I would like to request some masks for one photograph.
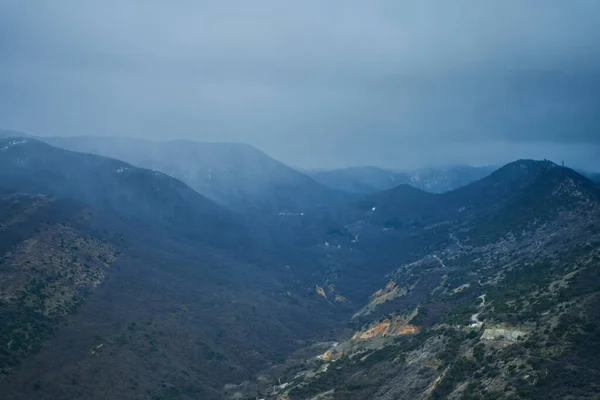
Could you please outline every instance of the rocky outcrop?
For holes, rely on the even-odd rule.
[[[484,330],[484,332],[481,338],[488,340],[498,340],[503,339],[511,341],[516,341],[523,338],[527,335],[527,332],[519,330],[506,328],[489,328]]]
[[[388,282],[384,288],[378,290],[370,296],[370,302],[362,309],[353,316],[353,319],[359,318],[361,316],[368,315],[380,305],[387,302],[399,297],[406,295],[407,290],[398,286],[396,282],[392,280]]]

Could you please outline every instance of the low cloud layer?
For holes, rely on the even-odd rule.
[[[600,48],[600,2],[590,0],[562,1],[545,0],[469,1],[322,1],[284,2],[280,1],[164,2],[153,1],[45,2],[33,6],[17,0],[0,2],[0,126],[39,135],[121,135],[158,139],[186,138],[195,140],[247,142],[288,163],[303,167],[326,167],[367,164],[399,168],[446,163],[499,163],[522,157],[549,158],[579,167],[600,169]]]

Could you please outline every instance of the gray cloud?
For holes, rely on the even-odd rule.
[[[594,154],[600,154],[600,2],[589,0],[562,1],[538,0],[478,1],[325,1],[284,2],[280,1],[166,2],[153,1],[43,2],[34,7],[17,0],[0,2],[0,126],[37,134],[92,135],[128,135],[155,139],[184,138],[214,141],[241,141],[253,144],[286,162],[311,168],[367,163],[391,167],[408,167],[427,164],[504,162],[519,157],[557,158],[586,167],[600,168]]]

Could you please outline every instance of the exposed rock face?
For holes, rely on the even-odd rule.
[[[363,340],[378,337],[386,337],[410,334],[415,334],[420,332],[420,328],[416,326],[406,324],[403,320],[399,319],[393,320],[386,319],[363,332],[358,332],[353,336],[352,340]]]
[[[512,341],[516,341],[520,339],[524,339],[527,334],[525,331],[518,330],[514,329],[502,328],[489,328],[484,330],[484,332],[481,338],[488,340],[493,340],[504,339]]]
[[[354,315],[354,318],[356,318],[370,314],[374,310],[379,306],[398,297],[403,296],[407,293],[406,289],[398,286],[395,281],[389,281],[385,287],[378,290],[370,296],[370,302],[361,310]]]
[[[329,361],[333,361],[338,359],[343,356],[343,352],[336,350],[334,347],[323,354],[317,357],[323,360]]]
[[[315,290],[317,294],[327,300],[327,296],[323,288],[319,286],[317,286]]]

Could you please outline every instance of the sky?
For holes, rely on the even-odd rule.
[[[190,139],[201,141],[249,143],[288,164],[305,168],[329,168],[368,164],[397,169],[446,164],[498,164],[520,158],[548,158],[581,168],[600,170],[600,0],[531,0],[377,1],[332,0],[176,1],[130,0],[25,2],[20,0],[0,1],[0,127],[42,136],[128,136],[159,140]]]

